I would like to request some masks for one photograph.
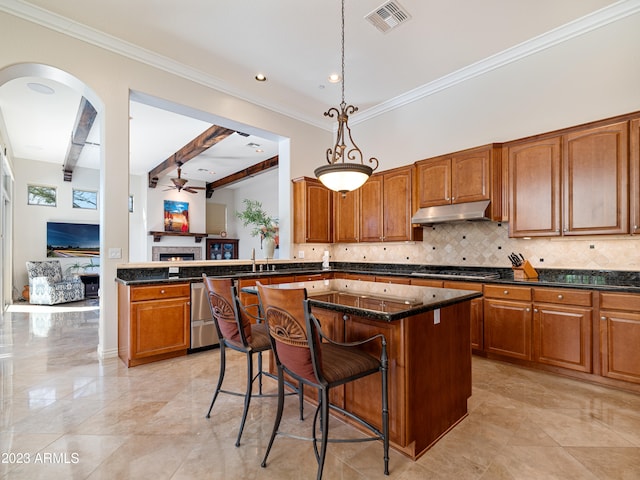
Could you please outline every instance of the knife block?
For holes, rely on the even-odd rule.
[[[517,267],[512,267],[514,272],[514,279],[538,279],[538,274],[534,267],[530,263],[527,259],[521,266]]]

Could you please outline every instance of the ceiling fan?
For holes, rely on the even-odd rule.
[[[183,190],[190,193],[197,193],[197,190],[206,190],[206,187],[191,187],[185,186],[188,181],[189,180],[181,178],[181,169],[182,163],[178,163],[178,168],[177,170],[178,174],[177,178],[172,178],[173,185],[167,185],[168,188],[165,189],[165,191],[173,189],[177,189],[179,192]]]

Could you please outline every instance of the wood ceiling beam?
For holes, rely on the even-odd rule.
[[[227,176],[219,180],[212,182],[206,184],[206,197],[210,199],[214,191],[214,190],[236,183],[245,179],[278,167],[279,159],[278,155],[253,165],[243,170]]]
[[[82,97],[79,106],[66,155],[63,165],[63,177],[64,181],[71,181],[73,172],[82,151],[86,144],[87,139],[97,115],[97,112],[91,103],[84,97]]]
[[[214,125],[185,145],[172,155],[161,163],[148,173],[148,180],[149,188],[155,188],[160,177],[182,165],[224,139],[236,131],[215,125]]]

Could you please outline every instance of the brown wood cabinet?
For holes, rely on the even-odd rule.
[[[561,232],[561,137],[557,136],[540,140],[534,140],[508,148],[509,176],[509,233],[510,237],[539,236],[559,236]]]
[[[418,240],[422,240],[422,226],[412,226],[411,219],[413,212],[413,165],[394,169],[372,175],[368,181],[360,188],[360,200],[359,207],[360,213],[359,236],[360,242],[382,242]]]
[[[340,341],[356,341],[381,333],[385,335],[389,362],[388,379],[389,409],[389,434],[392,445],[413,459],[417,458],[467,413],[467,400],[471,393],[471,381],[470,372],[471,354],[468,344],[468,333],[469,301],[441,309],[441,323],[435,323],[433,311],[391,322],[382,322],[354,315],[342,315],[330,310],[314,308],[313,312],[319,320],[325,333],[330,332],[330,338]],[[377,375],[360,379],[345,386],[340,400],[346,410],[355,413],[380,429],[381,416],[380,405],[381,391],[380,379]],[[379,346],[369,345],[373,354],[379,354]],[[438,394],[447,391],[446,395]]]
[[[629,121],[573,129],[566,134],[515,142],[508,146],[509,168],[509,233],[512,237],[609,234],[623,234],[629,232],[629,191],[628,180],[629,170],[628,137]]]
[[[481,351],[484,347],[484,317],[483,298],[471,299],[470,332],[470,337],[471,347],[473,351]],[[463,282],[445,281],[443,283],[443,287],[452,289],[476,291],[483,292],[483,285],[478,283],[468,282]]]
[[[563,138],[563,235],[604,234],[621,234],[629,232],[628,181],[629,160],[628,155],[628,134],[629,122],[625,121],[604,126],[591,128],[567,134]]]
[[[635,383],[640,383],[640,295],[611,293],[600,293],[600,342],[602,375],[609,378]]]
[[[592,325],[593,319],[592,292],[566,289],[533,288],[534,305],[533,326],[533,360],[539,363],[590,373],[592,369]]]
[[[137,286],[118,285],[118,353],[123,362],[129,367],[186,354],[190,344],[190,284],[186,283]]]
[[[293,229],[294,243],[332,243],[332,206],[333,192],[326,188],[320,181],[307,177],[302,177],[293,180]]]
[[[206,256],[205,260],[221,260],[238,259],[239,251],[239,239],[231,239],[221,238],[219,239],[206,239]]]
[[[631,218],[630,225],[630,230],[632,234],[640,234],[640,119],[635,119],[630,122],[630,136],[629,140],[630,146],[629,158],[630,164],[630,179],[629,183],[630,193],[630,214]]]
[[[417,207],[421,208],[486,200],[491,200],[490,212],[491,218],[497,221],[502,220],[502,190],[501,146],[497,145],[488,145],[416,162],[417,188]]]
[[[333,198],[333,203],[334,209],[333,220],[334,242],[339,243],[355,243],[359,241],[360,205],[360,189],[343,194],[334,191]]]
[[[484,347],[486,352],[523,360],[531,360],[532,312],[532,303],[531,288],[525,287],[497,285],[485,285],[484,290]]]

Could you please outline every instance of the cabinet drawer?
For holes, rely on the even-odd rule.
[[[600,309],[608,309],[627,310],[636,312],[640,311],[640,295],[628,294],[606,293],[600,293]]]
[[[494,298],[512,300],[530,301],[532,299],[531,288],[506,285],[484,285],[484,296],[488,298]]]
[[[319,280],[329,279],[333,278],[333,273],[319,273],[317,274],[295,275],[295,282],[320,281]]]
[[[383,283],[402,284],[407,285],[411,284],[411,279],[409,278],[404,277],[382,276],[375,276],[375,282]]]
[[[184,297],[190,297],[190,284],[186,283],[182,283],[178,284],[145,286],[131,287],[131,302],[137,301],[154,300],[167,298]]]
[[[479,283],[467,282],[448,281],[444,281],[443,286],[444,288],[464,290],[475,291],[483,292],[483,285]]]
[[[533,291],[535,302],[583,306],[592,306],[592,293],[589,291],[584,291],[564,289],[550,289],[534,288]]]

